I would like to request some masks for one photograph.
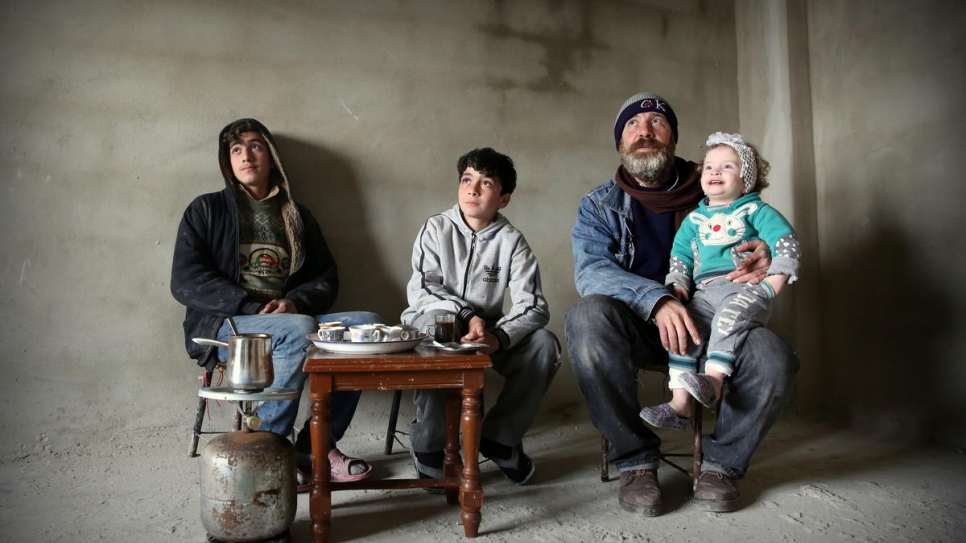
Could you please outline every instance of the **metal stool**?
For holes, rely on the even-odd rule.
[[[702,425],[703,409],[701,404],[696,400],[692,399],[692,411],[691,424],[693,431],[693,450],[692,454],[682,453],[661,453],[660,460],[677,470],[692,477],[692,490],[696,487],[701,472],[700,468],[702,459]],[[600,478],[602,482],[610,481],[609,472],[609,463],[607,459],[610,443],[605,436],[601,435],[600,468]],[[646,366],[643,371],[655,371],[663,374],[665,391],[669,377],[667,366]],[[692,457],[692,468],[690,472],[669,458]]]
[[[402,392],[401,390],[394,390],[386,435],[384,453],[386,455],[391,455],[393,451],[394,441],[398,441],[397,434],[408,435],[407,433],[396,429],[397,424]]]
[[[223,432],[209,431],[203,431],[202,428],[204,417],[208,407],[209,399],[199,395],[198,403],[189,451],[189,457],[198,457],[197,451],[201,434],[217,434]],[[202,368],[202,374],[199,378],[201,385],[199,389],[210,388],[213,374],[218,373],[219,377],[217,383],[221,383],[224,378],[224,372],[227,364],[223,362],[217,362],[212,371]],[[234,410],[234,416],[232,429],[238,431],[241,427],[242,417],[240,411]]]
[[[683,453],[661,453],[660,459],[672,467],[685,474],[691,475],[693,488],[695,487],[700,476],[700,469],[702,458],[702,406],[696,400],[692,400],[694,410],[691,420],[693,431],[694,440],[693,453],[689,454]],[[607,438],[601,435],[600,478],[602,482],[609,482],[609,466],[607,455],[610,444]],[[692,468],[690,472],[669,458],[692,457]]]

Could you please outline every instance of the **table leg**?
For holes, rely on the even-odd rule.
[[[462,422],[464,463],[459,498],[463,511],[461,515],[465,536],[471,538],[478,535],[481,518],[480,510],[482,506],[483,498],[478,461],[481,424],[481,398],[483,383],[482,371],[473,373],[478,379],[471,379],[469,374],[465,378],[462,393]]]
[[[310,378],[310,384],[312,403],[312,418],[310,428],[311,445],[313,453],[312,472],[312,488],[310,496],[310,515],[314,543],[328,543],[331,525],[331,504],[330,467],[328,456],[331,433],[330,422],[332,381],[331,376],[312,374]]]
[[[460,446],[459,440],[460,418],[460,408],[461,400],[458,391],[454,390],[446,395],[445,409],[446,413],[446,443],[444,448],[443,477],[450,480],[459,480],[462,463],[459,456]],[[459,504],[459,488],[445,488],[446,503],[453,505]]]

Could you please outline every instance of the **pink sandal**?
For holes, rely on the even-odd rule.
[[[364,460],[353,458],[347,456],[337,449],[331,449],[328,454],[328,458],[330,463],[330,480],[333,482],[352,482],[362,480],[366,478],[370,475],[372,468]],[[350,469],[353,464],[363,466],[365,470],[358,474],[352,474]]]
[[[347,456],[337,449],[331,449],[328,454],[328,458],[330,463],[330,482],[350,482],[362,480],[366,478],[370,475],[372,468],[364,460],[353,458]],[[297,469],[297,492],[301,493],[310,491],[312,486],[311,472],[303,469]],[[350,467],[354,464],[360,464],[366,468],[363,472],[355,475],[351,474]]]

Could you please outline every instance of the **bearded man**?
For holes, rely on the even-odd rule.
[[[640,419],[636,372],[645,366],[668,364],[668,352],[684,353],[688,340],[699,344],[702,334],[686,309],[664,286],[674,234],[687,214],[696,207],[702,195],[698,165],[675,156],[678,128],[677,118],[669,103],[656,94],[638,93],[620,107],[613,130],[621,161],[614,178],[583,195],[572,232],[576,286],[580,297],[566,313],[565,331],[570,360],[594,426],[610,441],[608,460],[620,470],[619,504],[625,510],[651,517],[662,513],[663,500],[658,478],[661,439]],[[763,326],[750,332],[721,402],[714,432],[703,437],[701,472],[693,497],[694,505],[706,511],[725,512],[737,509],[739,495],[736,480],[744,476],[753,452],[788,404],[799,363],[791,347]],[[728,280],[759,283],[771,261],[763,241],[752,241],[737,248],[750,253]]]

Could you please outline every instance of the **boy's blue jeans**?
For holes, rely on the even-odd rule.
[[[341,312],[314,316],[295,314],[274,314],[244,315],[233,317],[240,333],[272,333],[273,349],[274,380],[271,386],[302,391],[307,376],[302,370],[307,350],[311,343],[305,336],[318,332],[318,322],[342,321],[346,326],[382,322],[380,315],[370,312]],[[269,401],[264,403],[258,413],[262,423],[260,430],[267,430],[287,438],[292,434],[298,413],[299,403],[298,399],[287,401]],[[357,391],[349,392],[333,392],[331,407],[331,447],[343,436],[353,416],[361,394]],[[226,341],[231,330],[226,318],[218,333],[218,340]],[[227,349],[218,348],[219,361],[227,361]],[[303,449],[309,444],[299,439],[300,452],[311,452]]]
[[[622,471],[634,469],[656,469],[660,462],[660,439],[639,417],[637,370],[645,365],[667,364],[668,355],[661,345],[656,327],[640,318],[623,303],[605,295],[588,295],[577,300],[566,313],[565,334],[573,371],[587,403],[591,422],[611,443],[607,458]],[[713,433],[704,437],[702,470],[718,472],[733,478],[743,477],[756,448],[789,403],[799,362],[791,348],[767,328],[756,328],[749,332],[722,401]]]

